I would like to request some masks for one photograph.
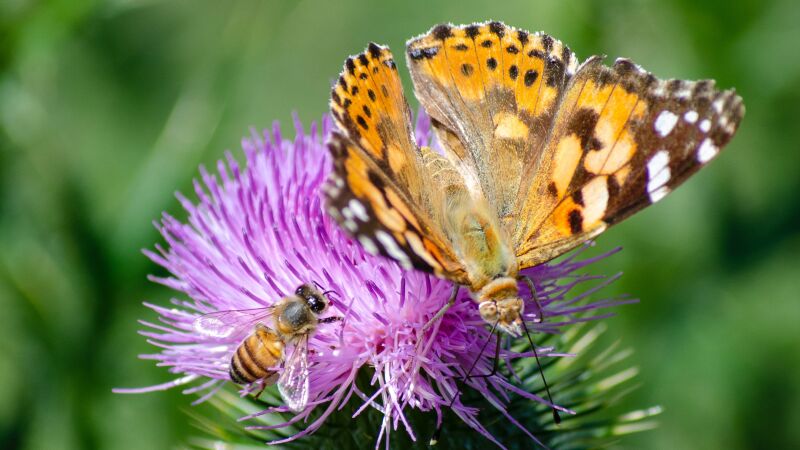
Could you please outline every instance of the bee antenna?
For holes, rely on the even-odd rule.
[[[533,343],[532,339],[528,330],[524,318],[521,322],[526,335],[534,355],[537,365],[539,371],[547,394],[548,399],[551,405],[553,418],[555,423],[559,424],[561,421],[560,415],[554,405],[548,384],[545,377],[536,349]]]
[[[462,381],[462,385],[466,385],[473,371],[484,352],[491,339],[486,339],[478,354],[467,371]],[[437,425],[436,429],[429,442],[429,446],[434,446],[438,443],[443,427],[443,421],[440,421]],[[456,385],[456,391],[448,405],[448,409],[452,409],[455,401],[460,396],[460,389],[457,382]],[[489,335],[493,336],[499,322],[495,322],[490,331]]]
[[[324,291],[324,289],[317,281],[313,280],[312,279],[312,283],[319,289]]]

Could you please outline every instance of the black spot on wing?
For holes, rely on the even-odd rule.
[[[581,232],[583,227],[582,226],[583,219],[581,211],[577,209],[574,209],[569,212],[568,218],[571,231],[573,234],[577,234]]]
[[[517,33],[517,37],[523,47],[524,46],[526,45],[529,39],[529,33],[526,31],[522,30],[518,30]]]
[[[542,35],[542,44],[546,53],[550,53],[552,49],[553,45],[553,39],[551,36],[544,34],[546,35]]]
[[[410,58],[414,61],[418,61],[424,59],[430,59],[434,57],[439,51],[439,47],[429,47],[431,48],[417,49],[411,49],[408,53]]]
[[[505,25],[500,22],[493,22],[489,23],[489,28],[490,32],[502,38],[505,34]]]
[[[453,36],[452,31],[450,25],[442,24],[437,26],[433,29],[432,34],[436,39],[443,40]]]
[[[587,108],[581,108],[573,114],[573,115],[568,126],[568,132],[577,135],[581,142],[581,148],[586,149],[590,148],[594,144],[592,140],[594,136],[594,132],[599,116],[594,110]]]
[[[371,42],[368,46],[368,51],[373,58],[377,59],[381,56],[382,52],[380,46],[379,46],[373,42]]]
[[[532,86],[535,82],[538,77],[538,73],[537,71],[533,69],[529,69],[525,74],[524,79],[524,84],[528,87]]]

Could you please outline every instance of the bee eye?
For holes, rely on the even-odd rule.
[[[297,296],[304,297],[305,291],[305,287],[301,285],[301,286],[296,289],[295,293]]]
[[[314,296],[310,296],[306,298],[309,308],[315,313],[319,313],[324,310],[326,306],[325,302]]]

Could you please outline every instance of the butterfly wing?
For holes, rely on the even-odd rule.
[[[524,169],[540,152],[566,84],[578,66],[577,59],[567,46],[545,34],[531,33],[506,26],[498,22],[463,26],[439,25],[426,34],[408,41],[407,56],[417,97],[433,120],[433,124],[449,158],[465,178],[474,198],[484,197],[506,227],[514,220],[516,201]]]
[[[270,318],[274,309],[273,307],[263,307],[261,308],[218,311],[206,314],[198,317],[194,320],[193,325],[194,329],[199,333],[208,337],[224,339],[227,338],[243,338],[251,332],[253,327],[256,323],[263,322]]]
[[[286,361],[278,381],[278,389],[287,406],[294,412],[298,412],[304,409],[307,404],[309,396],[309,386],[308,345],[308,335],[305,335],[295,344],[290,355]]]
[[[366,52],[347,59],[344,70],[332,92],[331,111],[339,131],[333,133],[329,145],[334,161],[333,171],[323,189],[328,211],[344,230],[357,239],[366,250],[392,258],[406,268],[412,267],[458,281],[464,281],[464,268],[452,250],[452,245],[435,220],[443,206],[430,195],[431,183],[422,154],[412,139],[410,114],[392,56],[387,48],[371,43]]]
[[[526,191],[522,191],[517,208],[522,215],[513,234],[516,254],[521,268],[539,264],[570,250],[641,209],[658,201],[711,160],[732,137],[745,112],[742,101],[733,90],[723,91],[715,90],[713,81],[659,80],[628,60],[620,59],[610,68],[603,65],[600,57],[593,57],[582,64],[560,104],[551,133],[540,157],[526,168],[523,177],[532,181]]]

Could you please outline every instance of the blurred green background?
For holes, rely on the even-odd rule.
[[[199,163],[211,164],[227,149],[237,150],[241,137],[278,119],[290,130],[290,112],[296,110],[305,122],[325,113],[330,85],[347,55],[358,52],[371,40],[387,44],[400,54],[405,40],[444,20],[460,23],[493,18],[529,30],[544,30],[567,42],[582,58],[597,53],[630,57],[662,78],[716,78],[721,87],[737,87],[748,109],[740,131],[722,157],[666,200],[600,237],[597,251],[623,245],[626,249],[594,270],[626,273],[607,293],[629,293],[643,302],[622,308],[606,333],[634,348],[642,387],[624,401],[629,409],[661,404],[660,429],[625,439],[624,448],[780,449],[800,447],[800,156],[800,5],[794,0],[696,2],[692,0],[593,0],[540,3],[527,1],[389,2],[360,3],[319,0],[277,2],[30,0],[4,0],[0,2],[0,391],[0,448],[165,448],[177,446],[192,432],[183,411],[191,400],[176,391],[136,396],[112,395],[113,386],[139,386],[167,381],[169,374],[135,355],[155,350],[136,334],[136,318],[154,318],[140,301],[166,302],[172,293],[145,280],[146,274],[159,271],[139,251],[160,240],[151,223],[164,209],[185,218],[172,194],[177,189],[188,193]]]

